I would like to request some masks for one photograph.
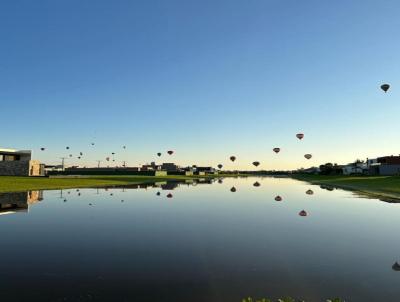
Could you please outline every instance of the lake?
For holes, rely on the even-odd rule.
[[[239,301],[247,296],[276,298],[282,296],[291,296],[317,302],[329,298],[340,297],[349,301],[400,301],[400,272],[393,264],[400,261],[400,204],[362,198],[351,192],[313,185],[288,178],[250,178],[226,178],[220,181],[201,181],[197,183],[164,183],[116,188],[55,190],[0,194],[0,233],[1,239],[0,286],[2,301],[205,301],[210,302]]]

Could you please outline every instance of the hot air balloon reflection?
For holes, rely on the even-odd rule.
[[[234,187],[233,187],[229,190],[232,192],[236,192],[236,188]]]
[[[279,201],[279,202],[283,200],[283,198],[282,197],[278,195],[278,196],[275,197],[275,201]]]
[[[157,192],[156,195],[159,196],[162,194],[159,192]]]
[[[280,152],[280,148],[273,148],[273,150],[275,153],[279,153]]]
[[[304,134],[303,133],[300,133],[296,134],[296,137],[300,140],[302,140],[304,138]]]
[[[306,194],[309,195],[313,195],[314,194],[313,190],[310,189],[306,191]]]
[[[173,196],[170,192],[168,195],[167,193],[167,198],[172,198]]]
[[[260,183],[256,181],[253,185],[255,187],[260,187],[261,184]]]
[[[256,161],[255,160],[252,164],[256,167],[258,167],[260,164],[260,162]]]
[[[299,212],[299,216],[305,217],[309,214],[304,210],[303,210]]]
[[[380,87],[385,93],[389,90],[390,86],[389,84],[382,84]]]
[[[170,155],[171,155],[175,152],[171,150],[170,150],[166,152]]]
[[[397,262],[395,262],[392,267],[393,270],[396,271],[400,271],[400,264]]]
[[[235,156],[231,156],[230,159],[233,163],[236,159],[236,157]]]
[[[222,184],[223,182],[222,178],[221,180],[220,178],[218,181],[219,184]]]
[[[310,154],[305,154],[304,157],[309,160],[310,159],[312,158],[312,155]]]

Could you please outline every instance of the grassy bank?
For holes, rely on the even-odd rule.
[[[91,187],[114,186],[156,182],[180,180],[188,180],[198,178],[211,178],[217,176],[88,176],[77,178],[69,178],[67,177],[57,178],[15,177],[9,176],[0,176],[0,192],[13,192],[33,190],[58,189],[73,188]]]
[[[322,184],[355,191],[369,197],[384,199],[389,201],[400,202],[400,176],[335,176],[313,175],[294,175],[293,178],[316,184]]]

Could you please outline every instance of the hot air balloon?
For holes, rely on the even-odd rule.
[[[41,147],[43,148],[40,148],[41,151],[45,151],[45,148]]]
[[[229,190],[232,192],[236,192],[236,188],[234,187],[233,187]]]
[[[157,155],[158,156],[160,157],[162,154],[163,153],[158,152]]]
[[[310,159],[312,158],[312,155],[310,154],[305,154],[304,157],[309,160]]]
[[[310,189],[306,191],[306,194],[309,195],[313,195],[314,194],[313,190]]]
[[[157,192],[156,195],[159,196],[162,194],[159,192]]]
[[[79,156],[76,158],[81,159],[81,157]]]
[[[96,143],[91,143],[92,146],[96,145],[94,144]]]
[[[222,169],[223,165],[222,164],[218,164],[218,168],[221,169]]]
[[[168,195],[167,193],[167,198],[172,198],[173,196],[170,192]]]
[[[71,148],[67,146],[66,149],[69,150]]]
[[[81,157],[83,154],[81,151],[80,153]]]
[[[236,159],[236,157],[235,156],[231,156],[230,159],[233,163]]]
[[[304,210],[303,210],[299,212],[299,216],[300,216],[304,217],[308,215],[306,211]]]
[[[255,160],[252,164],[256,167],[258,167],[260,164],[260,162],[256,161]]]
[[[282,197],[278,195],[278,196],[275,197],[275,201],[282,201]]]
[[[400,271],[400,264],[397,262],[395,262],[392,267],[393,270],[396,271]]]
[[[299,133],[295,135],[297,136],[296,137],[300,140],[304,138],[304,134],[303,133]]]
[[[69,153],[69,157],[72,157],[74,155],[70,154]]]
[[[275,153],[279,153],[280,152],[280,148],[273,148],[273,150]]]
[[[110,154],[115,155],[115,153],[113,152]]]
[[[170,155],[171,155],[175,152],[171,150],[170,150],[166,152]]]
[[[390,86],[389,84],[382,84],[380,87],[385,93],[389,90]]]
[[[126,146],[123,146],[123,149],[126,149]]]
[[[256,182],[252,185],[255,187],[259,187],[260,185],[260,183],[258,182]]]
[[[106,161],[109,161],[110,159],[110,157],[106,157]]]

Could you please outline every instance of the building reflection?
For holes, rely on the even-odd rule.
[[[139,184],[135,184],[119,186],[117,186],[123,189],[142,189],[155,188],[159,188],[162,190],[173,190],[183,185],[188,186],[195,186],[199,184],[212,184],[215,180],[210,179],[206,179],[200,178],[202,179],[176,180],[170,181],[156,182],[152,182]]]
[[[12,214],[19,212],[28,212],[29,206],[35,204],[43,199],[43,191],[29,191],[27,192],[1,193],[0,194],[0,215]]]

